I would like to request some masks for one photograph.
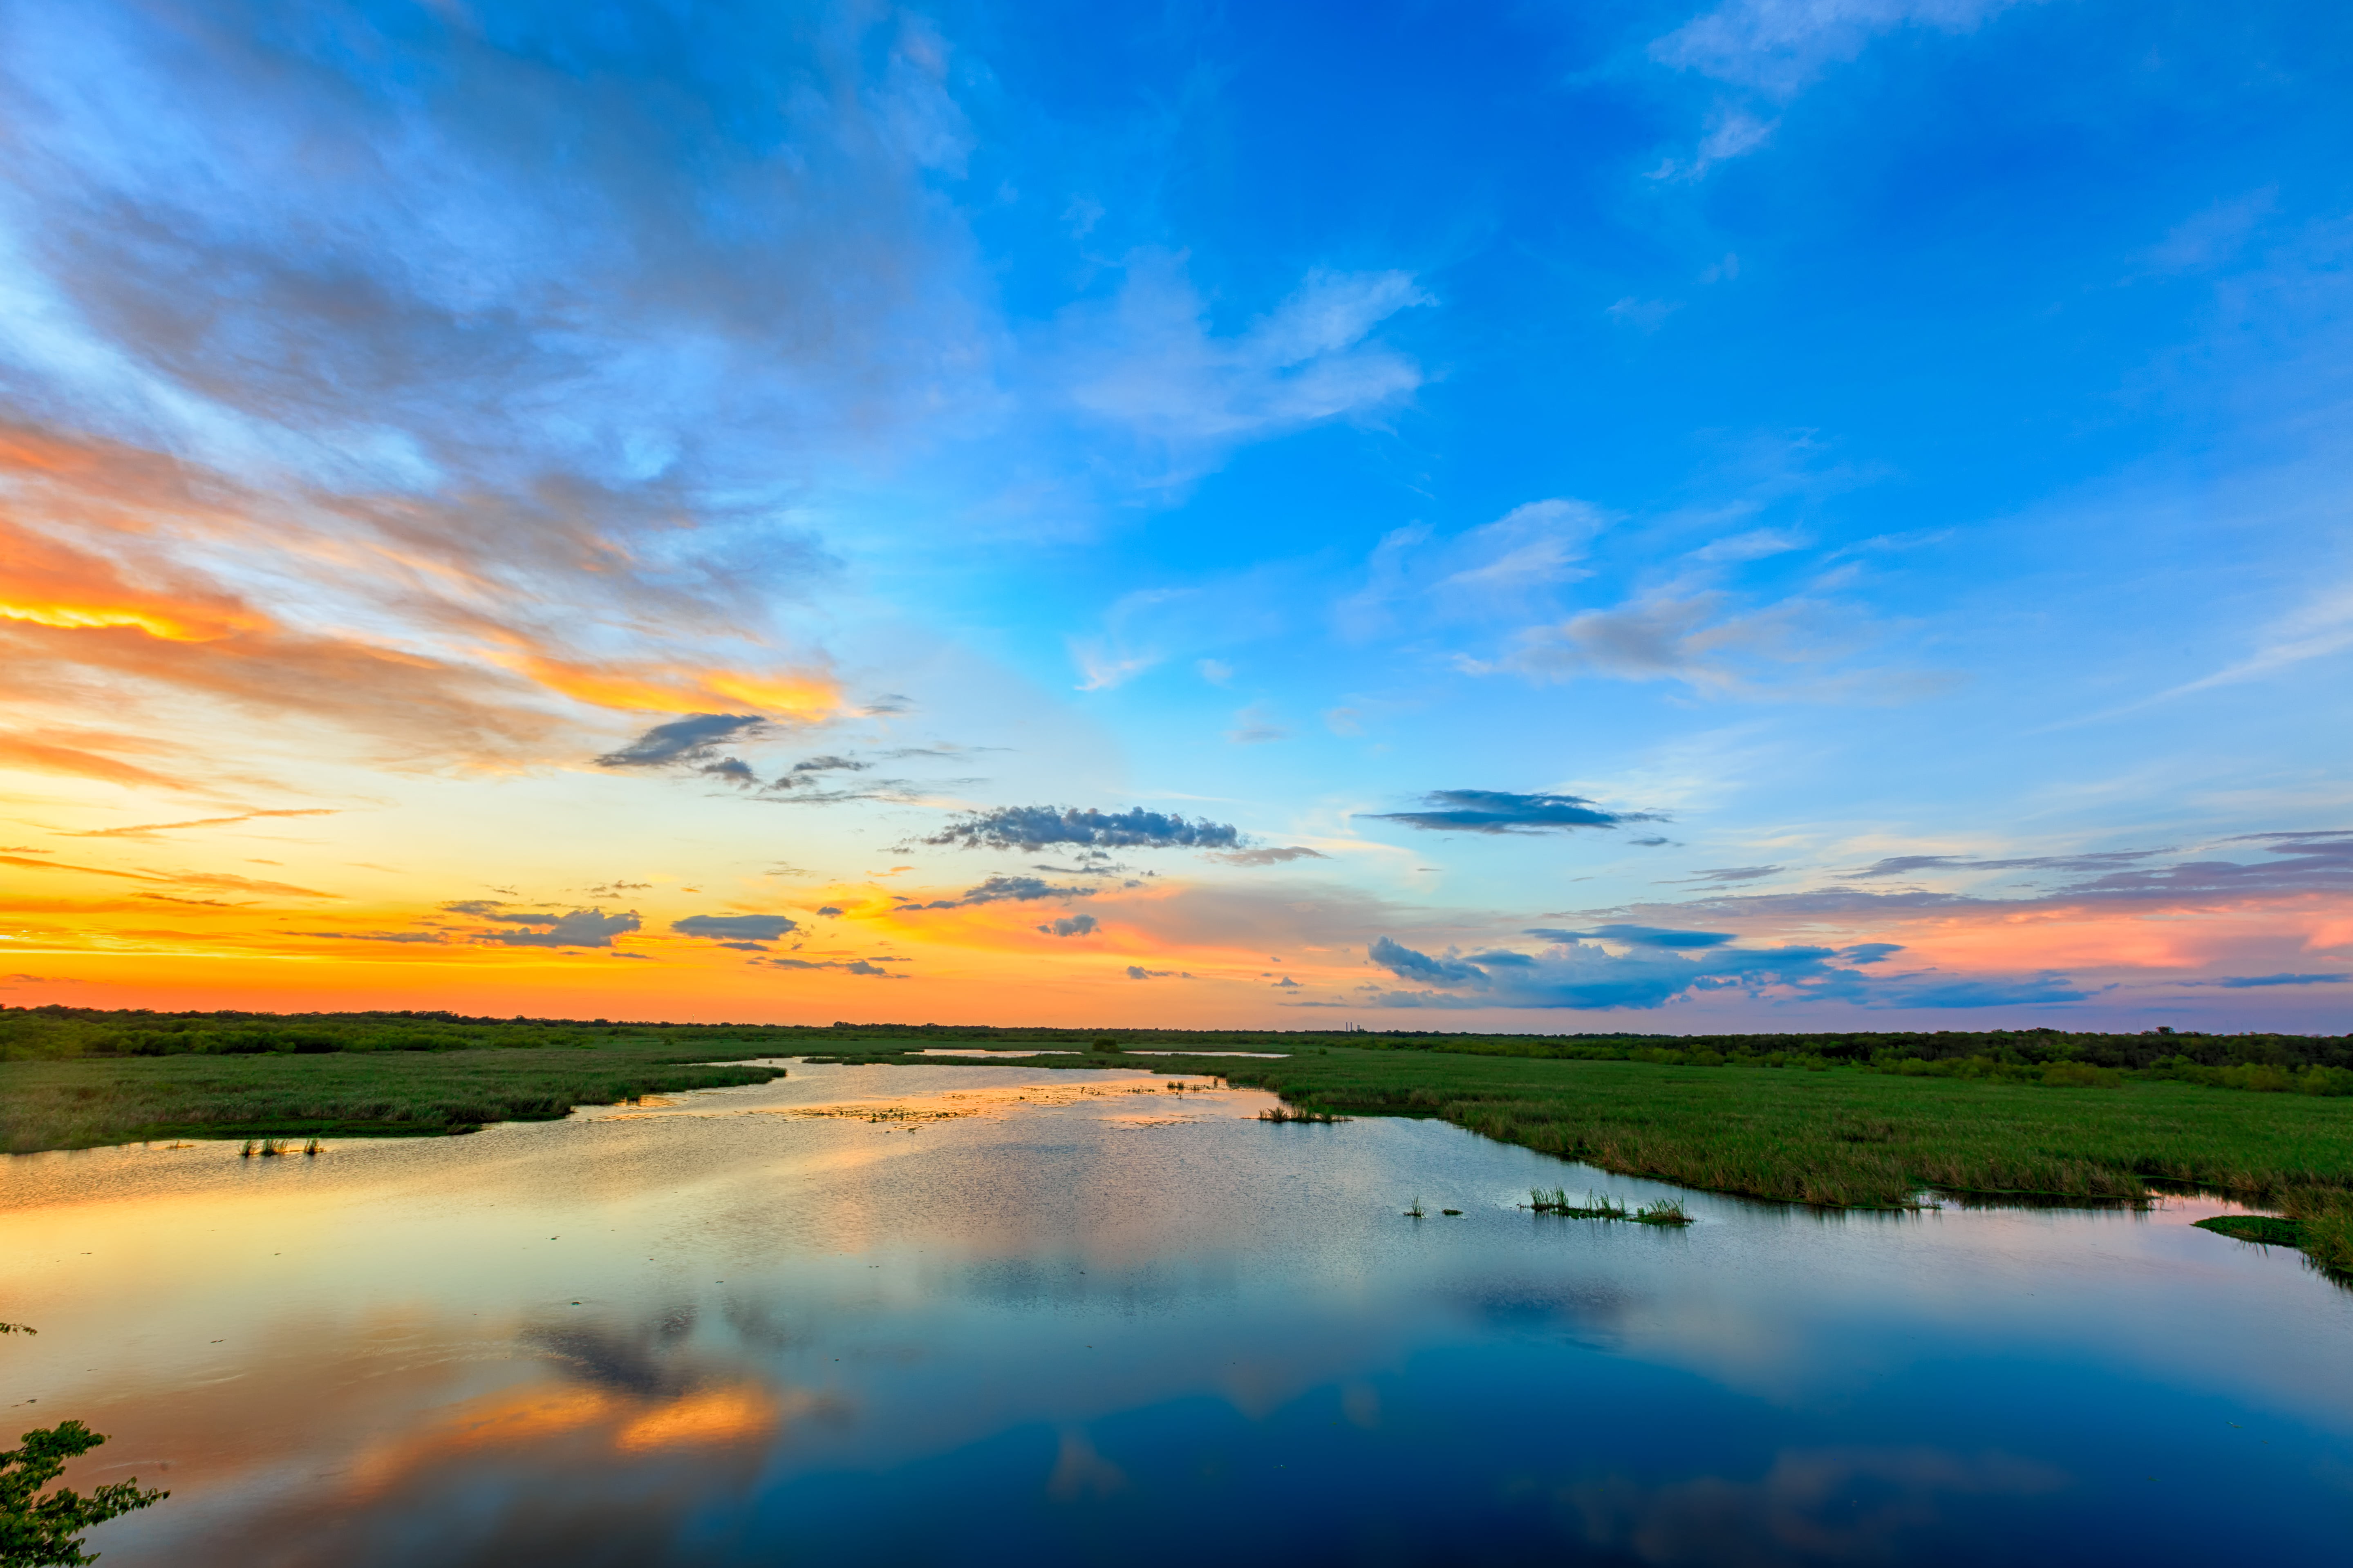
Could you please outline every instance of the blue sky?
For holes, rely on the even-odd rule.
[[[0,5],[0,391],[6,422],[8,792],[18,999],[364,1000],[716,1016],[1406,1023],[1434,1008],[1471,1027],[2353,1026],[2348,260],[2353,259],[2353,19],[2329,7],[1909,0],[1470,7],[484,5]],[[1050,809],[1233,829],[1009,840],[990,825]],[[802,946],[718,949],[702,921],[767,918]],[[1474,792],[1492,820],[1447,823],[1445,792]]]

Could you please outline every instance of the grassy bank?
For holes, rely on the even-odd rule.
[[[462,1049],[430,1053],[375,1052],[325,1055],[184,1055],[152,1058],[70,1059],[0,1063],[0,1148],[17,1152],[181,1137],[425,1135],[468,1131],[491,1121],[559,1119],[577,1105],[609,1103],[645,1094],[764,1082],[778,1075],[765,1067],[695,1065],[715,1048],[618,1042],[592,1047]],[[761,1048],[735,1047],[737,1055],[761,1054]]]
[[[1207,1055],[1171,1059],[1102,1055],[1008,1058],[1040,1068],[1124,1065],[1219,1073],[1233,1084],[1269,1088],[1303,1111],[1433,1115],[1496,1139],[1611,1170],[1718,1192],[1844,1208],[1902,1206],[1925,1188],[1989,1197],[2130,1201],[2169,1187],[2195,1187],[2281,1208],[2302,1222],[2306,1250],[2329,1268],[2353,1273],[2353,1099],[2302,1093],[2246,1093],[2165,1076],[2066,1071],[2032,1078],[1918,1075],[1856,1068],[1811,1070],[1733,1065],[1695,1066],[1328,1046],[1274,1061]],[[842,1059],[941,1062],[884,1052],[845,1053]]]

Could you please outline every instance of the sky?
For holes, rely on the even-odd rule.
[[[704,1020],[1668,1033],[1942,1028],[2353,1031],[2353,10],[2263,0],[1750,0],[1245,5],[0,0],[0,1003]]]

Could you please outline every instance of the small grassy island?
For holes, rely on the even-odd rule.
[[[1126,1031],[839,1024],[827,1027],[475,1018],[431,1013],[312,1015],[108,1013],[54,1006],[0,1009],[0,1145],[16,1152],[179,1137],[238,1138],[459,1133],[493,1121],[561,1118],[573,1108],[651,1093],[764,1082],[786,1070],[758,1059],[799,1057],[852,1063],[1140,1068],[1208,1074],[1277,1092],[1288,1108],[1266,1120],[1318,1124],[1368,1113],[1439,1117],[1491,1137],[1619,1172],[1760,1198],[1839,1207],[1905,1207],[1928,1189],[1970,1200],[2129,1202],[2166,1190],[2218,1192],[2283,1213],[2209,1222],[2221,1235],[2301,1247],[2327,1268],[2353,1275],[2353,1037],[2012,1031],[1714,1037]],[[987,1058],[921,1056],[938,1047],[990,1049]]]

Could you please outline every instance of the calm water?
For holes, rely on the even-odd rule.
[[[20,1157],[0,1165],[0,1314],[42,1332],[0,1342],[0,1405],[19,1428],[76,1415],[113,1436],[76,1479],[168,1485],[170,1501],[92,1533],[110,1568],[167,1564],[1299,1563],[2337,1563],[2353,1534],[2353,1300],[2283,1254],[2188,1228],[2211,1204],[2146,1213],[1974,1212],[1843,1219],[1683,1194],[1700,1223],[1681,1233],[1537,1216],[1513,1207],[1536,1182],[1641,1199],[1671,1193],[1414,1121],[1268,1126],[1255,1092],[1177,1095],[1139,1073],[796,1067],[789,1080],[447,1140],[339,1143],[319,1160],[237,1160],[234,1144]],[[920,1121],[821,1113],[904,1107]]]

